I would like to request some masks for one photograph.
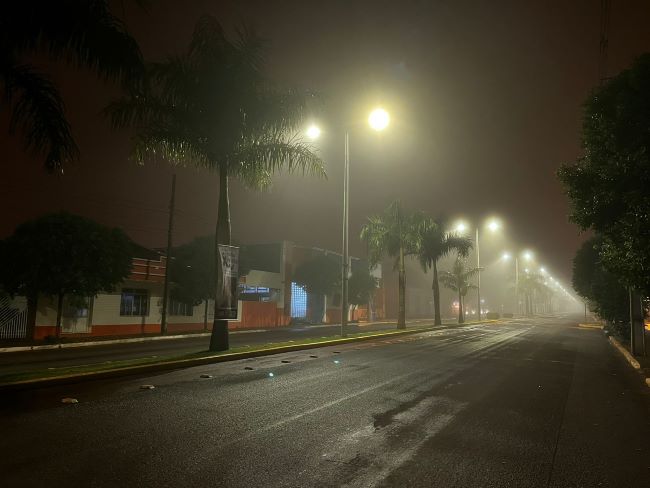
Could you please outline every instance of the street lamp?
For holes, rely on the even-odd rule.
[[[310,125],[306,131],[306,134],[310,139],[315,140],[319,138],[321,134],[321,130],[317,125],[313,124],[311,125]]]
[[[374,130],[378,131],[382,131],[388,126],[390,121],[390,117],[387,111],[382,108],[375,108],[370,114],[368,118],[368,123]]]
[[[479,321],[481,318],[481,307],[480,284],[480,247],[479,232],[480,226],[477,226],[475,230],[476,253],[477,261],[477,298],[478,308],[477,312]],[[501,223],[495,219],[490,219],[487,223],[486,227],[493,233],[501,229]],[[454,229],[459,233],[464,233],[468,226],[463,222],[459,222]]]
[[[515,301],[516,303],[515,312],[519,314],[519,257],[521,256],[527,262],[533,261],[533,253],[528,250],[518,253],[514,253],[515,273]],[[504,252],[502,255],[502,260],[508,261],[512,257],[510,253]],[[543,267],[539,269],[542,274],[546,274],[546,271]],[[524,268],[524,273],[529,274],[530,272],[529,268]],[[552,281],[553,281],[553,277],[547,277]]]
[[[349,196],[350,192],[349,183],[349,168],[350,164],[349,149],[349,131],[346,130],[344,137],[344,171],[343,204],[342,241],[342,252],[343,256],[342,263],[341,307],[341,337],[347,337],[348,313],[348,283],[350,271],[349,254]],[[388,127],[390,120],[389,113],[384,109],[380,107],[371,111],[368,117],[368,123],[370,127],[376,131],[382,131]],[[310,139],[315,140],[321,135],[321,130],[317,125],[312,125],[307,129],[306,134]]]
[[[350,163],[349,150],[349,132],[345,131],[344,172],[343,213],[343,226],[342,231],[343,241],[342,245],[343,249],[342,278],[341,323],[341,337],[347,337],[348,313],[348,283],[350,271],[349,254],[349,195],[350,191],[349,184],[349,167]],[[390,117],[387,111],[380,107],[371,111],[368,118],[368,122],[371,128],[377,131],[383,131],[389,125]]]

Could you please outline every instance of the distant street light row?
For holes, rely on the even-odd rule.
[[[341,311],[348,309],[349,251],[349,167],[350,163],[349,152],[349,131],[345,129],[344,138],[344,173],[342,233],[342,298]],[[385,109],[378,107],[371,111],[368,116],[368,124],[374,131],[382,131],[390,125],[390,115]],[[482,305],[480,290],[480,226],[475,226],[475,239],[477,275],[477,299],[478,307],[477,311],[479,320],[481,319]],[[318,125],[312,124],[306,130],[307,137],[312,140],[317,140],[323,133]],[[490,232],[494,233],[500,230],[502,226],[499,220],[492,218],[486,222],[485,226]],[[515,292],[518,302],[519,268],[519,255],[515,255]],[[341,322],[341,336],[346,337],[348,318],[346,313],[342,313]],[[467,223],[460,221],[455,227],[455,231],[463,235],[469,228]],[[526,262],[533,260],[533,254],[529,251],[525,251],[521,254]],[[566,294],[571,295],[551,277],[548,278]],[[504,253],[502,259],[509,260],[512,256],[508,253]],[[541,267],[540,272],[545,275],[545,270]],[[524,272],[529,273],[527,267]]]

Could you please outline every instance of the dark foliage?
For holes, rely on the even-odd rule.
[[[599,245],[601,263],[613,273],[621,277],[624,283],[646,292],[650,291],[650,202],[647,195],[650,184],[650,54],[644,54],[636,60],[630,69],[624,71],[596,90],[586,103],[583,121],[584,156],[575,163],[563,166],[558,174],[564,184],[572,205],[571,219],[583,229],[593,229],[603,238]]]
[[[57,324],[57,335],[60,331],[63,297],[71,304],[78,304],[102,291],[111,291],[128,276],[131,268],[134,245],[120,229],[106,227],[86,218],[65,213],[50,214],[22,224],[0,245],[0,288],[12,295],[25,295],[32,304],[39,295],[58,297]]]
[[[10,132],[21,131],[24,135],[26,148],[45,155],[45,166],[48,171],[62,172],[64,165],[75,158],[78,152],[65,116],[64,104],[57,89],[49,78],[24,61],[25,57],[36,52],[45,54],[55,61],[64,61],[76,67],[89,69],[105,80],[120,80],[124,85],[134,86],[143,78],[144,72],[141,54],[136,42],[127,32],[123,23],[111,14],[108,1],[96,0],[72,0],[54,1],[22,0],[3,3],[0,19],[0,90],[2,94],[2,104],[9,107],[11,113]]]
[[[610,271],[603,265],[601,256],[603,244],[601,237],[593,237],[583,243],[573,260],[573,273],[572,284],[577,293],[588,301],[592,311],[608,322],[610,329],[617,335],[629,338],[629,297],[627,288],[622,284],[619,277]]]

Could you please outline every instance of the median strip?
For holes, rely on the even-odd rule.
[[[423,333],[441,329],[441,325],[411,329],[374,332],[364,332],[353,334],[346,338],[336,336],[281,343],[272,343],[259,346],[246,346],[219,353],[212,353],[205,351],[178,356],[141,358],[87,366],[87,371],[83,371],[77,366],[52,370],[8,374],[0,377],[0,392],[76,383],[91,380],[112,378],[185,368],[204,365],[272,355],[281,353],[312,349],[328,346],[357,342],[402,335]],[[489,324],[499,322],[496,320],[470,322],[462,325]]]

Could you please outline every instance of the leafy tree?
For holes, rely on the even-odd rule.
[[[161,157],[174,164],[190,165],[219,172],[219,197],[216,239],[219,244],[231,244],[229,178],[236,178],[253,188],[269,185],[272,173],[281,170],[306,172],[324,176],[323,164],[310,145],[297,136],[304,122],[310,96],[301,92],[280,89],[272,85],[264,72],[262,43],[256,35],[248,31],[239,32],[233,40],[229,39],[216,19],[206,15],[197,22],[188,51],[184,55],[168,57],[164,62],[151,64],[148,71],[150,83],[146,89],[111,104],[107,109],[116,127],[134,126],[136,130],[133,151],[136,160],[142,163],[149,158]],[[227,321],[215,319],[210,348],[216,350],[227,349]],[[217,290],[223,287],[223,276],[217,265]]]
[[[622,72],[594,91],[585,104],[583,123],[584,156],[573,164],[564,165],[559,172],[559,177],[563,183],[572,205],[571,219],[583,229],[592,229],[602,237],[600,248],[601,261],[609,270],[622,278],[625,284],[649,292],[650,288],[650,231],[650,201],[647,197],[650,177],[650,54],[644,54],[635,61],[631,68]]]
[[[424,216],[419,226],[419,238],[417,256],[422,268],[425,273],[431,269],[433,273],[432,287],[434,304],[434,318],[436,326],[441,324],[440,299],[440,292],[437,262],[454,251],[465,258],[472,247],[472,243],[470,239],[447,231],[444,220],[440,219],[435,220]]]
[[[214,261],[215,257],[215,235],[208,235],[195,238],[189,243],[179,246],[172,250],[172,258],[170,262],[170,276],[172,281],[171,296],[174,300],[184,303],[195,305],[204,304],[204,324],[207,329],[208,301],[214,298],[216,292],[215,287]],[[240,248],[238,266],[239,276],[245,276],[249,271],[249,257],[245,246],[234,243]]]
[[[370,274],[369,270],[365,268],[354,270],[348,282],[348,300],[350,304],[356,306],[369,304],[370,301],[374,292],[378,286],[378,280]]]
[[[319,254],[317,256],[298,265],[293,275],[293,281],[300,285],[309,293],[319,295],[329,295],[335,291],[341,285],[341,258],[329,254]]]
[[[601,251],[603,243],[601,237],[595,236],[584,242],[576,254],[573,261],[573,274],[572,281],[573,287],[579,295],[588,301],[591,310],[608,322],[608,327],[617,335],[629,338],[630,331],[629,326],[629,294],[625,286],[621,283],[620,278],[606,269],[602,262]]]
[[[458,323],[464,323],[464,298],[470,289],[477,288],[473,285],[472,278],[479,273],[479,268],[467,268],[464,258],[457,257],[452,267],[452,271],[443,271],[439,277],[444,286],[454,291],[458,294],[458,301],[459,305],[458,316]]]
[[[395,266],[398,270],[398,291],[399,295],[398,320],[398,328],[406,328],[405,320],[406,312],[405,302],[406,282],[405,257],[417,253],[418,229],[419,220],[415,215],[406,213],[402,207],[399,201],[394,201],[381,214],[369,217],[361,232],[361,238],[366,241],[371,266],[378,264],[385,255],[395,258]]]
[[[127,32],[123,23],[111,14],[108,1],[96,0],[75,0],[57,1],[22,0],[14,2],[4,2],[0,19],[0,88],[3,102],[11,111],[9,130],[13,133],[19,129],[24,133],[26,149],[45,154],[45,166],[47,170],[62,172],[64,164],[77,156],[78,150],[71,133],[69,124],[65,117],[63,101],[53,81],[27,62],[23,59],[35,53],[45,53],[55,61],[64,60],[78,67],[88,68],[105,80],[119,80],[129,84],[143,75],[141,54],[136,42]]]
[[[194,305],[204,303],[205,309],[204,318],[206,322],[204,327],[207,327],[207,314],[208,300],[215,297],[215,280],[214,267],[215,251],[214,247],[215,241],[214,236],[204,236],[193,239],[190,243],[178,247],[173,250],[170,265],[170,277],[173,283],[171,289],[171,297],[177,301]]]
[[[64,298],[74,302],[96,295],[101,291],[111,291],[128,276],[131,268],[134,245],[122,231],[116,228],[109,228],[82,217],[65,213],[58,213],[44,216],[19,225],[14,234],[5,240],[0,249],[0,279],[1,287],[9,294],[26,296],[33,311],[39,295],[54,296],[57,300],[56,334],[60,335]],[[31,334],[33,338],[33,322]]]

